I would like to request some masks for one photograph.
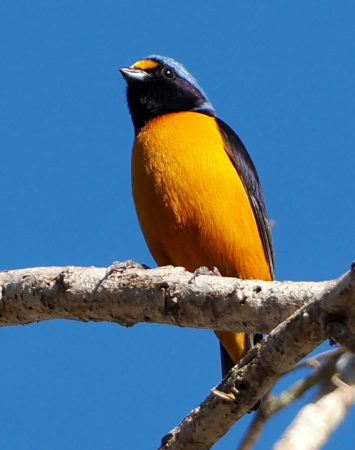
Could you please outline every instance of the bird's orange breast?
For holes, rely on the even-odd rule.
[[[169,264],[185,267],[192,272],[201,266],[217,267],[222,275],[270,280],[271,277],[251,205],[243,184],[225,150],[225,145],[214,118],[196,112],[180,112],[161,116],[152,120],[139,131],[134,142],[132,158],[132,183],[133,195],[139,221],[148,246],[158,266]]]

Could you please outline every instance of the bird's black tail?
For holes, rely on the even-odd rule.
[[[237,364],[233,362],[233,361],[228,353],[222,345],[221,343],[220,346],[221,363],[222,373],[222,377],[224,378],[232,368]],[[263,335],[261,334],[249,334],[248,337],[249,343],[250,345],[248,349],[249,350],[257,343],[261,341],[263,339]],[[253,411],[257,410],[261,402],[261,398],[251,409],[251,411]]]

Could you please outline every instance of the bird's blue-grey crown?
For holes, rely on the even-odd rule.
[[[198,82],[186,69],[183,65],[172,58],[159,55],[153,54],[143,59],[152,60],[157,62],[168,66],[173,68],[178,75],[180,77],[184,79],[197,89],[202,95],[205,99],[205,102],[194,110],[199,111],[205,110],[213,112],[215,114],[214,108],[207,96],[205,92]]]
[[[192,112],[201,113],[213,117],[217,117],[212,105],[207,96],[194,77],[179,63],[171,58],[154,54],[138,61],[129,67],[124,67],[119,70],[127,83],[127,100],[136,134],[144,126],[152,120],[156,118],[170,113],[187,112]]]

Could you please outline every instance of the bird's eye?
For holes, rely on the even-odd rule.
[[[174,70],[168,67],[163,67],[162,72],[163,76],[168,79],[172,80],[172,79],[176,78],[176,75]]]

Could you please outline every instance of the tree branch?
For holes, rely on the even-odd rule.
[[[151,322],[218,330],[256,332],[271,332],[264,340],[250,351],[217,387],[211,392],[203,403],[189,414],[176,429],[163,438],[161,450],[207,450],[269,390],[288,371],[326,338],[324,328],[334,317],[334,310],[349,327],[340,305],[345,301],[348,317],[355,318],[355,268],[338,279],[319,283],[269,282],[207,276],[199,276],[191,283],[192,275],[182,268],[165,267],[152,270],[130,269],[125,272],[111,275],[107,278],[105,269],[64,267],[25,269],[0,273],[0,325],[13,325],[60,318],[87,321],[109,321],[129,326],[139,322]]]
[[[346,350],[339,347],[309,359],[304,362],[304,367],[314,367],[314,371],[295,383],[291,387],[284,391],[279,395],[275,395],[268,393],[265,395],[258,410],[241,443],[237,450],[250,450],[258,438],[267,421],[274,415],[304,395],[307,391],[311,389],[317,384],[327,377],[330,369],[334,373],[335,363]],[[292,370],[298,369],[299,363]],[[321,359],[322,363],[319,362]]]
[[[354,309],[354,286],[355,276],[353,266],[352,270],[339,279],[319,298],[304,306],[272,331],[261,343],[252,349],[228,375],[209,395],[201,405],[194,410],[171,432],[163,438],[160,450],[209,450],[231,427],[238,420],[289,370],[298,362],[320,344],[326,338],[324,327],[329,321],[331,316],[321,308],[323,300],[325,295],[330,309],[331,307],[331,297],[338,301],[337,295],[345,290],[353,293],[351,298]],[[223,393],[216,396],[216,392]]]
[[[280,439],[273,448],[273,450],[295,450],[301,448],[305,450],[317,450],[323,447],[329,438],[331,433],[336,429],[344,418],[351,405],[355,403],[355,379],[354,375],[355,363],[355,358],[353,354],[344,354],[339,360],[337,367],[339,374],[345,381],[336,376],[332,377],[333,384],[330,389],[328,384],[321,386],[321,390],[316,399],[302,408]]]
[[[0,325],[16,325],[51,319],[69,319],[83,321],[108,321],[130,326],[140,322],[160,323],[188,327],[232,331],[239,331],[267,333],[305,304],[324,295],[335,285],[339,285],[343,279],[315,283],[307,282],[267,282],[255,280],[243,280],[210,276],[199,276],[191,283],[192,275],[183,268],[166,267],[148,270],[130,269],[123,273],[115,273],[105,279],[106,269],[92,267],[88,268],[74,267],[46,267],[0,272]],[[354,291],[354,286],[348,282],[348,287]]]
[[[308,354],[326,338],[318,319],[321,313],[318,301],[305,306],[298,311],[272,331],[260,344],[253,348],[215,389],[208,396],[201,405],[194,410],[170,433],[163,440],[159,450],[208,450],[246,413],[250,410],[255,403],[295,364]],[[215,395],[216,391],[223,395]]]

